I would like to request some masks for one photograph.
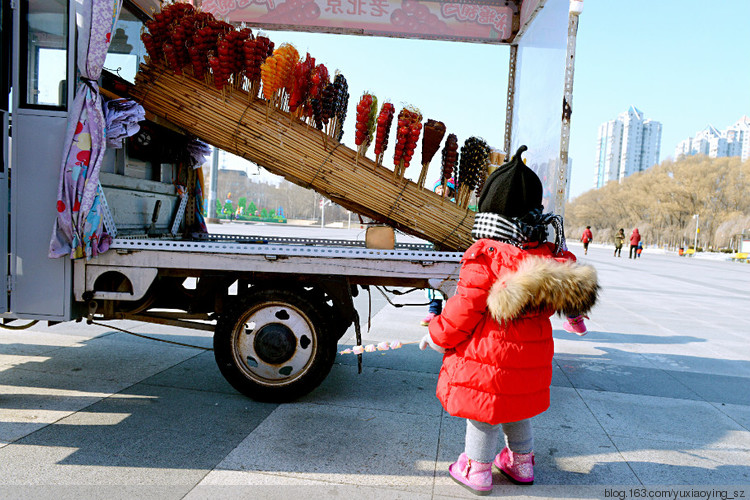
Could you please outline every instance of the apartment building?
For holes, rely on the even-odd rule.
[[[721,131],[710,125],[693,136],[679,142],[675,150],[675,158],[700,154],[713,158],[735,156],[740,156],[742,162],[750,159],[750,118],[746,114],[734,124],[725,130]]]
[[[594,179],[594,187],[599,188],[611,181],[619,181],[633,174],[645,170],[659,162],[662,128],[661,123],[645,118],[643,113],[632,105],[628,111],[620,114],[616,119],[601,124],[598,131],[596,165]]]

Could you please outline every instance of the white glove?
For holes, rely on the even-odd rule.
[[[446,349],[434,343],[429,333],[422,338],[419,344],[420,350],[425,350],[428,346],[439,353],[444,354]]]

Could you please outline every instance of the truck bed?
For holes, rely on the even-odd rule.
[[[83,300],[86,292],[93,293],[92,299],[139,300],[158,273],[190,277],[212,271],[230,271],[258,277],[285,276],[345,276],[352,284],[425,287],[439,288],[449,293],[457,280],[462,252],[434,251],[430,245],[415,243],[399,243],[393,250],[367,249],[363,242],[344,239],[325,239],[251,235],[216,234],[197,236],[189,240],[138,238],[114,238],[110,251],[88,262],[75,261],[74,295],[76,300]],[[128,277],[132,284],[132,293],[95,290],[96,279],[107,272],[118,272]]]

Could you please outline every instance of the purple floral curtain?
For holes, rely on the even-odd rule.
[[[69,116],[57,198],[57,216],[50,244],[49,257],[56,258],[68,255],[73,259],[84,258],[88,259],[108,249],[111,238],[104,231],[99,179],[99,172],[106,146],[106,124],[97,82],[100,76],[123,0],[78,0],[74,3],[76,11],[78,53],[77,58],[81,81]]]

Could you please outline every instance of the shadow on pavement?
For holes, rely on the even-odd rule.
[[[106,335],[48,352],[46,359],[6,366],[0,375],[0,440],[6,430],[12,444],[0,449],[0,482],[32,480],[53,485],[59,476],[70,474],[82,482],[101,473],[95,469],[59,469],[52,465],[94,466],[119,469],[106,475],[106,482],[128,481],[145,469],[167,480],[180,472],[193,474],[196,481],[223,461],[229,469],[295,474],[407,475],[429,479],[444,472],[433,468],[437,444],[448,439],[453,447],[462,442],[460,421],[435,410],[434,383],[441,357],[427,355],[414,346],[364,357],[368,376],[357,375],[355,355],[339,355],[334,375],[302,402],[282,406],[255,402],[234,392],[219,374],[211,353]],[[675,450],[674,454],[701,453],[703,464],[711,462],[710,452],[727,436],[726,426],[712,425],[722,413],[706,402],[750,405],[747,378],[668,368],[671,363],[691,369],[707,363],[720,364],[723,372],[750,372],[750,362],[662,354],[653,367],[607,363],[605,359],[621,357],[624,351],[605,347],[601,356],[576,355],[556,358],[555,363],[569,384],[567,391],[597,391],[602,397],[586,393],[586,402],[574,394],[573,402],[602,421],[609,414],[613,422],[598,439],[610,447],[609,433],[644,437],[616,443],[619,451],[637,474],[640,467],[645,477],[670,483],[676,478],[703,484],[726,483],[728,477],[747,483],[749,470],[738,465],[696,466],[649,461],[651,450]],[[547,431],[587,445],[579,451],[594,464],[585,471],[559,469],[551,459],[540,467],[555,484],[602,484],[623,461],[621,455],[598,457],[589,427],[564,429],[564,408],[553,405],[545,415]],[[683,343],[703,340],[687,336],[642,338],[646,336],[606,333],[616,341]],[[654,435],[674,429],[674,438],[652,439],[637,426],[648,424],[649,415],[656,421]],[[687,443],[679,441],[679,418],[690,419],[699,431],[691,434]],[[378,393],[377,404],[394,405],[396,383],[402,396],[401,406],[368,407],[368,393]],[[64,412],[45,421],[22,421],[55,409]],[[21,351],[21,345],[0,346],[0,353]],[[675,400],[672,412],[664,408],[666,399]],[[243,451],[225,460],[242,443]],[[410,384],[423,385],[419,396]],[[662,414],[648,414],[658,407]]]

